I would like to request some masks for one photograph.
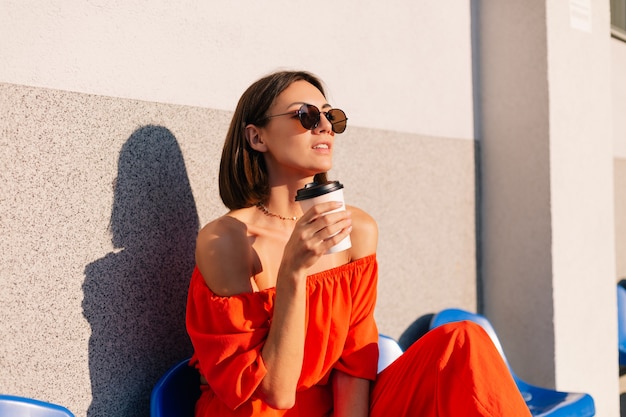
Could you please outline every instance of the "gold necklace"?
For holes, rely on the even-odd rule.
[[[296,221],[298,218],[295,216],[291,217],[287,217],[271,212],[265,205],[260,202],[256,204],[257,208],[263,212],[267,216],[279,218],[280,220],[287,221]]]

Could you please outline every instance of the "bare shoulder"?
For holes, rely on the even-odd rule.
[[[376,222],[373,217],[363,210],[353,206],[347,206],[347,210],[349,210],[351,214],[353,229],[351,233],[351,238],[352,246],[350,255],[352,259],[357,259],[376,253],[378,238],[378,227]]]
[[[251,254],[252,250],[248,236],[246,224],[233,217],[225,215],[205,225],[198,234],[196,245],[196,263],[208,286],[216,295],[228,296],[252,290],[250,279],[252,268]]]

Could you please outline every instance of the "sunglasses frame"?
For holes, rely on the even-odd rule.
[[[322,111],[316,106],[311,104],[303,103],[297,110],[293,110],[285,113],[267,116],[259,120],[262,121],[276,117],[288,115],[297,116],[303,128],[310,130],[316,129],[320,122],[322,113],[326,118],[331,123],[332,131],[337,134],[340,134],[344,132],[347,126],[347,122],[348,118],[343,110],[337,108],[333,108],[327,111]],[[303,117],[311,115],[310,111],[311,107],[317,111],[317,120],[311,127],[307,127],[303,118]],[[339,112],[343,119],[334,121],[329,117],[333,117],[331,112]],[[343,129],[339,130],[335,130],[336,124],[343,123]]]

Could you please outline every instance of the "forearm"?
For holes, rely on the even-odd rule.
[[[277,279],[275,306],[269,333],[262,351],[263,360],[267,369],[267,373],[260,385],[259,389],[264,401],[274,408],[282,409],[291,408],[295,401],[295,392],[301,371],[304,353],[306,305],[306,279]]]
[[[369,401],[370,381],[365,379],[354,377],[340,371],[334,371],[333,376],[334,417],[367,417],[369,413]]]

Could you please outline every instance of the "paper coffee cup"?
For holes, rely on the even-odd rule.
[[[300,203],[303,212],[305,212],[315,205],[320,203],[332,201],[341,202],[342,206],[337,209],[330,211],[324,214],[345,210],[345,205],[343,193],[343,186],[338,180],[325,183],[310,183],[305,185],[305,187],[297,191],[295,200]],[[351,246],[350,236],[349,235],[330,249],[325,253],[334,253],[349,249]]]

